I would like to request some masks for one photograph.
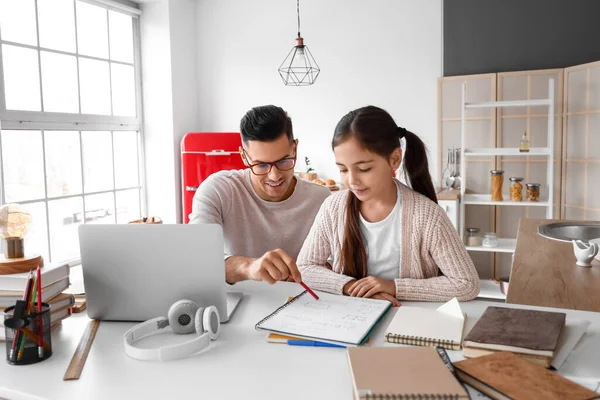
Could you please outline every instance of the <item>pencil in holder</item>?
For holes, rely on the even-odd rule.
[[[26,306],[24,301],[18,301],[16,305],[6,309],[4,313],[4,320],[6,339],[6,355],[8,363],[14,365],[26,365],[36,363],[44,360],[52,356],[50,306],[46,303],[42,303],[42,308],[41,312],[35,312],[25,313]],[[33,309],[38,310],[38,305],[36,302]]]

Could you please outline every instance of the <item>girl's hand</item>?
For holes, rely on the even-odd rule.
[[[391,302],[393,307],[400,307],[401,303],[393,296],[387,293],[381,292],[372,296],[372,298],[376,299],[387,300]]]
[[[373,276],[369,276],[356,281],[349,290],[349,295],[355,297],[365,297],[369,298],[374,296],[376,294],[381,292],[391,294],[395,299],[396,290],[395,281],[389,281],[385,280]]]

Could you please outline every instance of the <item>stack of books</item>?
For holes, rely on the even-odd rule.
[[[63,293],[70,285],[70,268],[68,264],[64,263],[62,264],[50,264],[41,268],[42,296],[42,302],[47,303],[51,306],[51,327],[54,329],[59,326],[63,320],[71,315],[75,301],[74,295]],[[8,307],[14,306],[17,300],[22,300],[27,280],[28,273],[19,273],[21,274],[0,275],[0,311],[4,311]],[[5,340],[4,316],[0,317],[0,341]]]
[[[473,328],[463,340],[463,355],[468,358],[483,356],[505,351],[514,353],[548,368],[551,364],[557,350],[559,339],[565,326],[566,314],[564,313],[489,306],[484,312]]]

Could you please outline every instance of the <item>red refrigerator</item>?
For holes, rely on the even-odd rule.
[[[189,215],[192,210],[192,201],[195,193],[200,184],[212,173],[223,170],[240,169],[246,169],[238,152],[241,142],[240,133],[218,133],[214,132],[204,133],[194,133],[185,134],[181,142],[181,165],[182,187],[182,206],[184,223],[189,223]]]

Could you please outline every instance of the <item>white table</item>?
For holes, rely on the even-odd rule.
[[[169,398],[188,398],[307,399],[312,398],[351,399],[352,387],[345,349],[300,347],[266,343],[264,332],[256,332],[254,324],[285,302],[286,298],[302,292],[301,286],[294,283],[278,283],[272,286],[256,282],[246,282],[233,286],[232,290],[245,292],[245,296],[230,321],[222,326],[221,337],[205,351],[186,359],[168,362],[144,362],[128,358],[123,351],[122,335],[134,324],[101,322],[80,380],[63,382],[62,378],[89,319],[85,314],[74,315],[65,321],[52,335],[54,355],[47,360],[30,366],[12,366],[4,361],[0,362],[0,398],[23,399],[40,398],[62,400],[72,399]],[[591,321],[589,329],[559,372],[567,377],[576,377],[587,386],[598,386],[600,379],[600,313],[568,310],[559,310],[567,313],[567,318],[587,319]],[[470,329],[487,306],[499,304],[480,301],[460,303],[468,317],[466,331]],[[188,340],[187,336],[161,334],[142,341],[141,346],[151,346],[161,343]],[[371,337],[373,345],[391,345],[383,342],[383,332],[393,317],[393,308],[378,326]],[[410,306],[437,307],[438,303],[405,303]],[[452,360],[462,359],[462,352],[448,352]],[[518,307],[506,303],[505,307]]]

